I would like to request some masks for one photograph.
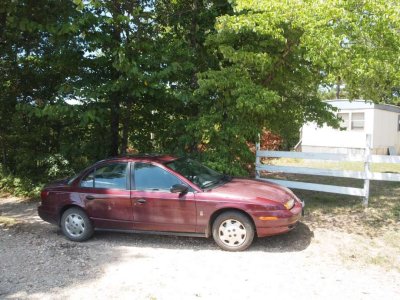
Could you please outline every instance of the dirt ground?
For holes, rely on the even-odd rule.
[[[0,299],[186,299],[323,299],[400,299],[400,250],[396,241],[400,236],[398,232],[386,229],[372,236],[364,235],[344,227],[343,217],[308,212],[298,227],[290,233],[275,237],[258,239],[246,252],[232,253],[220,250],[211,239],[96,232],[94,238],[84,243],[69,242],[62,236],[58,228],[40,220],[36,212],[37,202],[2,196],[0,200]]]

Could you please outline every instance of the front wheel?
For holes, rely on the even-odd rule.
[[[245,214],[235,211],[227,211],[218,216],[213,223],[212,230],[213,237],[218,246],[224,250],[231,251],[241,251],[247,249],[251,245],[255,235],[255,231],[253,225],[251,221]]]
[[[70,208],[65,211],[62,216],[61,221],[61,228],[64,235],[69,239],[73,241],[80,242],[84,241],[88,239],[92,236],[94,231],[91,222],[88,217],[84,211],[78,208]]]

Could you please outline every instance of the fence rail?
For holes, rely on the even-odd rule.
[[[394,173],[388,173],[370,172],[370,163],[400,163],[400,156],[371,155],[371,135],[366,135],[366,145],[364,154],[353,155],[329,153],[314,153],[300,152],[278,151],[268,151],[260,150],[260,144],[256,143],[256,178],[267,181],[273,182],[290,188],[311,190],[323,192],[343,194],[363,197],[363,204],[367,207],[369,198],[369,186],[370,180],[393,181],[400,181],[400,174]],[[296,158],[305,159],[326,160],[344,162],[364,162],[364,171],[334,170],[318,168],[313,168],[290,166],[278,166],[261,164],[261,158]],[[306,182],[292,181],[286,180],[261,178],[260,171],[311,175],[350,178],[364,180],[364,188],[359,188],[312,183]]]

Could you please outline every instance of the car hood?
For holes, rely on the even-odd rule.
[[[232,180],[224,184],[213,189],[213,193],[216,193],[227,198],[235,198],[243,200],[274,201],[282,204],[286,202],[289,198],[297,198],[290,190],[282,186],[269,182],[259,180],[251,179],[233,178]]]

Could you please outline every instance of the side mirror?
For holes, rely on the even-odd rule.
[[[188,191],[188,187],[186,185],[180,184],[176,184],[174,185],[170,188],[170,192],[173,193],[186,194]]]

